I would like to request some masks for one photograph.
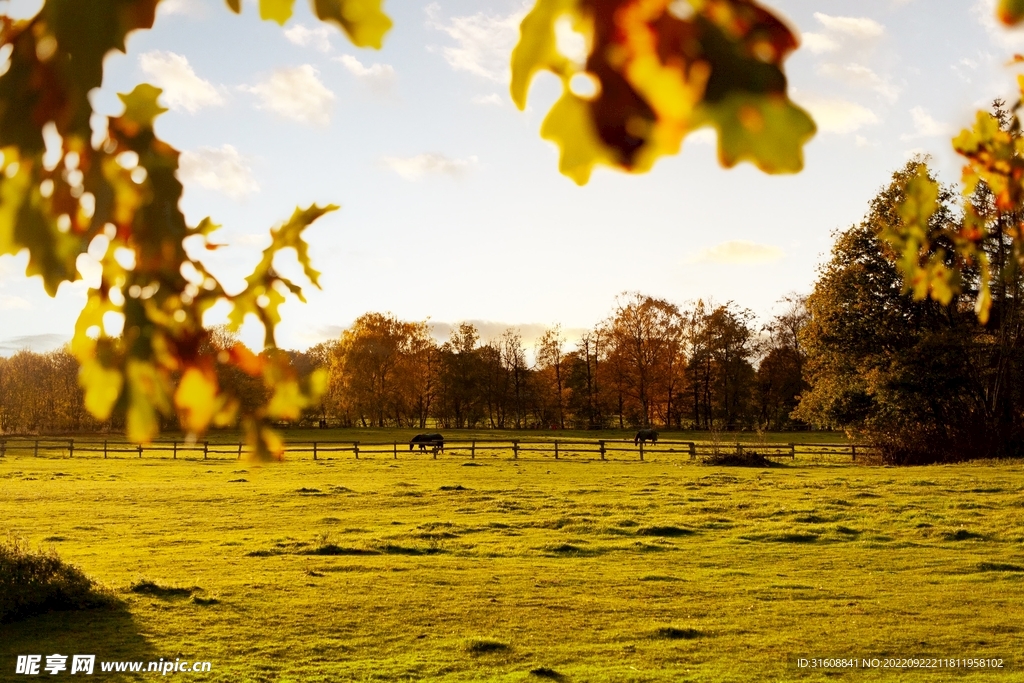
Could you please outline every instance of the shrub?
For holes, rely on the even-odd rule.
[[[76,610],[114,606],[118,601],[106,591],[98,588],[80,569],[63,561],[52,551],[31,551],[23,540],[10,536],[6,541],[0,541],[0,623],[7,623],[51,611]]]

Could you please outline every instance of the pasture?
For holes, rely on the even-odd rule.
[[[202,681],[739,681],[1024,680],[1024,660],[1019,656],[1024,580],[1024,466],[1014,462],[907,468],[789,463],[766,469],[710,467],[677,456],[601,462],[530,458],[409,455],[398,457],[304,459],[263,466],[232,460],[124,460],[35,458],[12,454],[0,460],[0,529],[54,550],[121,597],[124,609],[49,614],[0,627],[0,680],[12,678],[17,654],[95,653],[98,660],[192,659],[212,662],[211,673],[170,675]],[[796,657],[1002,657],[1006,669],[926,671],[863,669],[827,672],[796,668]],[[153,680],[156,674],[98,674],[98,680]]]

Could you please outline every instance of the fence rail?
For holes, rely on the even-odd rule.
[[[656,443],[638,444],[626,439],[563,440],[519,439],[455,439],[445,441],[443,448],[421,447],[407,442],[313,441],[288,443],[286,447],[289,454],[311,454],[313,460],[350,452],[355,459],[388,456],[397,460],[400,455],[418,457],[428,453],[435,459],[439,456],[501,458],[503,452],[511,451],[513,460],[521,456],[559,459],[584,458],[610,460],[661,458],[684,455],[692,460],[725,455],[759,454],[767,458],[788,458],[795,461],[798,457],[821,460],[839,457],[857,461],[858,454],[863,458],[877,452],[877,447],[866,444],[789,443],[784,444],[700,441],[661,440]],[[247,451],[243,443],[212,443],[208,441],[161,441],[146,445],[136,445],[118,441],[98,440],[0,438],[0,457],[16,453],[30,453],[35,457],[89,457],[103,458],[150,457],[173,459],[240,459]]]

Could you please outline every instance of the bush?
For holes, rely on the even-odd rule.
[[[113,606],[118,602],[112,595],[98,588],[80,569],[63,561],[53,552],[31,551],[21,539],[11,536],[5,541],[0,541],[0,623],[7,623],[51,611],[76,610]]]

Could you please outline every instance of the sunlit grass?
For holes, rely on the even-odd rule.
[[[768,469],[708,467],[682,459],[595,462],[528,459],[409,456],[302,460],[261,467],[239,461],[115,461],[10,457],[0,460],[0,532],[8,530],[48,547],[116,591],[128,610],[52,614],[0,627],[0,679],[12,671],[16,654],[95,653],[99,659],[178,657],[213,661],[212,681],[481,680],[501,681],[1018,680],[1019,607],[1024,601],[1024,470],[1016,462],[912,468],[790,465]],[[859,671],[828,675],[794,668],[796,656],[884,656],[1004,657],[1009,670],[955,673]]]

